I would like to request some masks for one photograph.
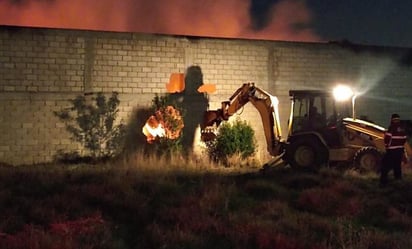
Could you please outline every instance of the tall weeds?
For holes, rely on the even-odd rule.
[[[189,159],[174,155],[166,158],[137,153],[121,160],[100,165],[45,165],[14,167],[0,167],[0,248],[114,248],[259,248],[327,249],[412,248],[412,242],[412,189],[410,174],[406,173],[403,183],[394,183],[385,189],[377,189],[377,175],[368,177],[327,169],[317,173],[277,167],[266,173],[255,168],[215,165],[196,159]]]

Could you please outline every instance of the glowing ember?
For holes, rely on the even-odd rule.
[[[179,111],[172,106],[168,106],[165,108],[161,108],[160,110],[156,111],[154,115],[150,116],[142,130],[143,133],[146,137],[148,143],[151,143],[160,137],[164,137],[168,139],[176,139],[180,137],[182,130],[184,126],[182,117]]]

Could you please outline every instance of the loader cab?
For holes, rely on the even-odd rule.
[[[314,90],[291,90],[289,93],[291,100],[291,112],[289,120],[289,137],[298,135],[300,134],[315,133],[322,138],[329,147],[337,146],[341,144],[339,132],[339,125],[341,117],[341,112],[344,110],[338,111],[341,107],[337,108],[335,100],[330,92]]]

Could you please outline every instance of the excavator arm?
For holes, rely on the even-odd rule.
[[[213,132],[214,128],[219,126],[222,121],[226,121],[246,104],[250,102],[258,111],[261,117],[262,122],[267,145],[268,152],[273,156],[278,156],[281,152],[281,132],[279,118],[278,103],[278,99],[262,89],[255,87],[254,83],[244,83],[240,88],[235,91],[228,101],[221,102],[222,107],[216,110],[209,110],[205,112],[203,122],[201,126],[202,132],[202,140],[207,141],[213,139],[215,136]]]

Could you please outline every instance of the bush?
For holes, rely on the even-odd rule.
[[[91,99],[95,102],[88,103],[85,96],[80,95],[70,101],[73,106],[54,113],[59,119],[65,123],[67,131],[71,134],[71,138],[72,140],[80,143],[87,151],[87,155],[82,155],[90,157],[94,160],[112,157],[116,155],[123,149],[122,144],[125,132],[124,124],[115,124],[118,112],[118,106],[120,102],[118,98],[118,93],[113,92],[110,98],[107,100],[103,93],[98,93],[96,97]]]
[[[151,108],[154,114],[148,119],[154,121],[154,123],[160,124],[164,129],[164,134],[161,136],[152,137],[148,137],[148,142],[152,144],[156,152],[160,155],[169,156],[175,153],[182,153],[182,146],[181,142],[183,131],[184,124],[182,114],[181,107],[179,107],[170,99],[169,95],[164,96],[160,96],[156,95],[152,101],[152,105]]]
[[[256,143],[254,135],[254,131],[250,125],[245,121],[241,121],[239,118],[232,123],[224,123],[219,127],[218,132],[216,139],[211,141],[207,143],[208,152],[210,157],[214,160],[222,162],[226,164],[229,157],[239,154],[243,160],[254,155],[256,150]]]

